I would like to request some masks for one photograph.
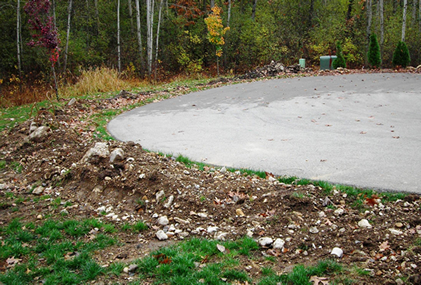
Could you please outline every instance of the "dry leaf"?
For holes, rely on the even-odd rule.
[[[379,247],[380,251],[385,251],[389,249],[390,249],[390,244],[389,246],[388,241],[384,241],[386,242],[381,243]]]
[[[13,267],[17,264],[23,260],[18,258],[12,257],[7,259],[6,260],[6,261],[8,265],[7,267],[9,268]]]

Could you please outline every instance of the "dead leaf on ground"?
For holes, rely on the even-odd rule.
[[[390,249],[390,245],[389,245],[388,241],[385,241],[379,245],[380,252],[381,251],[385,251],[389,249]]]
[[[9,258],[7,258],[6,261],[8,265],[6,266],[9,268],[13,267],[17,264],[18,264],[23,260],[18,258],[12,257]]]

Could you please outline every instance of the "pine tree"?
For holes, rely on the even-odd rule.
[[[370,41],[368,53],[367,55],[368,59],[368,63],[374,68],[379,68],[381,64],[381,59],[380,48],[377,40],[377,36],[374,34],[373,33],[370,37]]]
[[[399,66],[405,68],[410,62],[410,56],[409,51],[405,42],[399,41],[399,42],[394,52],[392,62],[394,66]]]
[[[333,61],[333,68],[336,69],[339,67],[346,68],[346,63],[345,59],[343,55],[341,44],[338,40],[336,48],[336,54],[337,58]]]

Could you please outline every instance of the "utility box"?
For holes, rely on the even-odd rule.
[[[324,70],[329,69],[329,70],[333,69],[332,65],[334,60],[338,57],[335,55],[331,55],[333,56],[321,56],[320,59],[320,70]]]
[[[300,67],[304,69],[305,67],[305,59],[301,58],[299,60]]]

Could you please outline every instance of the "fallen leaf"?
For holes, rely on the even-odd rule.
[[[7,267],[9,267],[7,268],[13,267],[17,264],[19,264],[22,260],[23,259],[16,258],[13,256],[14,257],[7,258],[6,261],[8,265]]]
[[[366,134],[368,132],[362,131],[361,130],[360,134]]]

